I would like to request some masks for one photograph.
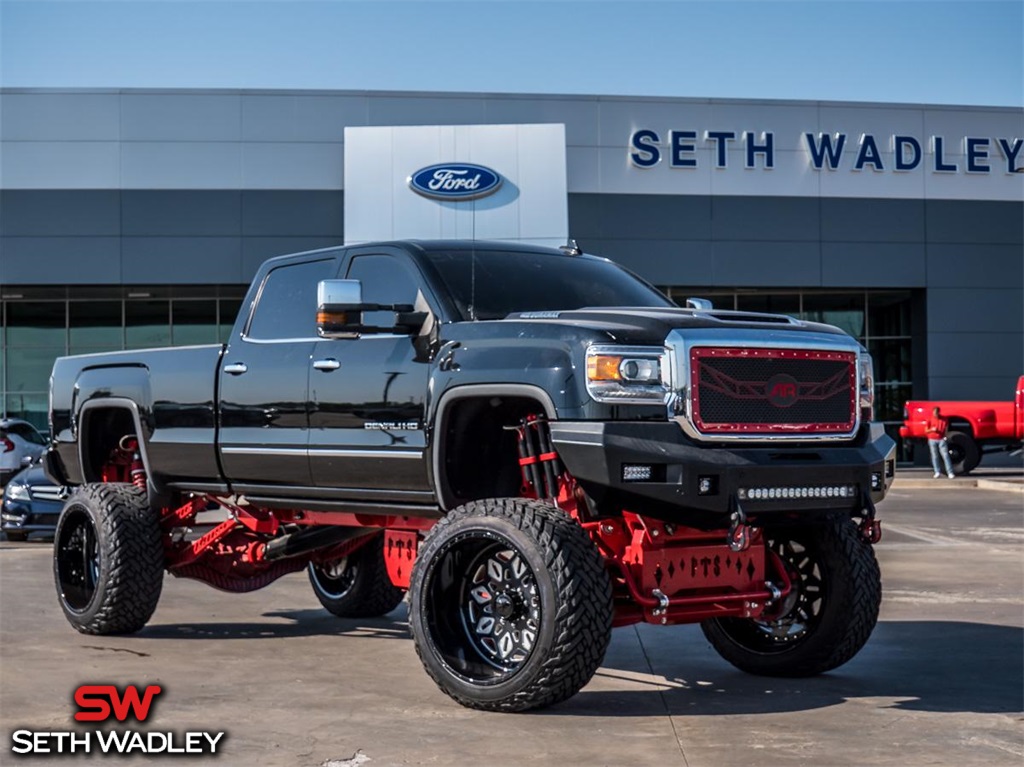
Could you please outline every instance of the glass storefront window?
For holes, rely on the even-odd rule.
[[[169,346],[171,342],[170,321],[170,302],[165,300],[130,300],[125,303],[125,348],[132,349]]]
[[[217,312],[217,302],[213,300],[174,300],[171,305],[172,341],[174,346],[209,344],[216,343],[218,339]]]
[[[875,419],[884,422],[902,423],[904,405],[908,400],[912,399],[911,384],[907,383],[895,383],[876,386]]]
[[[5,294],[0,303],[0,415],[24,418],[42,429],[47,428],[48,379],[55,359],[66,354],[92,354],[124,349],[200,343],[214,343],[228,336],[248,286],[60,286],[19,288],[17,296]]]
[[[225,344],[229,339],[230,334],[242,305],[242,299],[221,299],[219,302],[219,328],[218,341]]]
[[[909,291],[893,291],[889,292],[870,293],[868,297],[868,312],[869,334],[874,337],[895,337],[900,336],[909,337],[911,325],[911,295]]]
[[[6,306],[5,338],[7,347],[59,347],[63,349],[66,344],[66,303],[62,301],[43,301],[21,302],[11,301]]]
[[[85,351],[118,350],[124,348],[122,305],[121,301],[74,301],[69,304],[69,350],[71,354],[88,353]]]
[[[747,311],[788,315],[799,319],[800,313],[800,294],[744,294],[737,294],[737,308],[742,311]]]
[[[803,295],[802,319],[834,325],[855,338],[863,340],[865,335],[866,295],[862,292],[845,294],[823,294],[807,293]]]
[[[8,416],[22,419],[31,423],[44,435],[48,433],[48,391],[30,392],[9,394],[5,397],[4,404]]]
[[[907,382],[911,380],[911,338],[894,338],[877,339],[871,338],[867,345],[874,363],[875,379],[879,384],[894,382]]]
[[[49,378],[55,358],[65,355],[64,347],[54,348],[12,348],[8,349],[6,355],[7,379],[7,392],[17,392],[37,390],[47,390],[49,386]]]

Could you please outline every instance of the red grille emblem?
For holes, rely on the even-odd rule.
[[[799,398],[797,381],[791,376],[784,374],[779,374],[769,379],[765,386],[765,390],[768,401],[776,407],[786,408],[795,404]]]

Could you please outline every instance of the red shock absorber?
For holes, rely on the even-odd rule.
[[[131,483],[137,488],[146,492],[147,486],[147,477],[144,465],[142,461],[137,438],[130,435],[122,438],[119,444],[119,448],[126,453],[131,453],[131,460],[129,472]]]

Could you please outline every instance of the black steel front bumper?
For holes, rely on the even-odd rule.
[[[723,525],[723,516],[733,511],[737,502],[748,516],[787,515],[833,511],[861,512],[869,499],[873,504],[883,499],[892,481],[895,467],[895,444],[878,423],[864,426],[853,440],[842,442],[771,442],[700,444],[690,440],[674,422],[609,422],[550,421],[552,443],[566,467],[602,510],[625,509],[695,526]],[[651,481],[625,481],[624,466],[650,467]]]

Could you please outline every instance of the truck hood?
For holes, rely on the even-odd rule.
[[[614,342],[626,344],[661,344],[672,330],[703,329],[719,329],[726,332],[736,329],[756,330],[775,334],[792,332],[826,334],[848,336],[839,328],[825,324],[796,320],[785,315],[767,314],[737,311],[639,307],[605,308],[601,307],[562,311],[517,312],[495,322],[539,323],[563,325],[605,334]]]

